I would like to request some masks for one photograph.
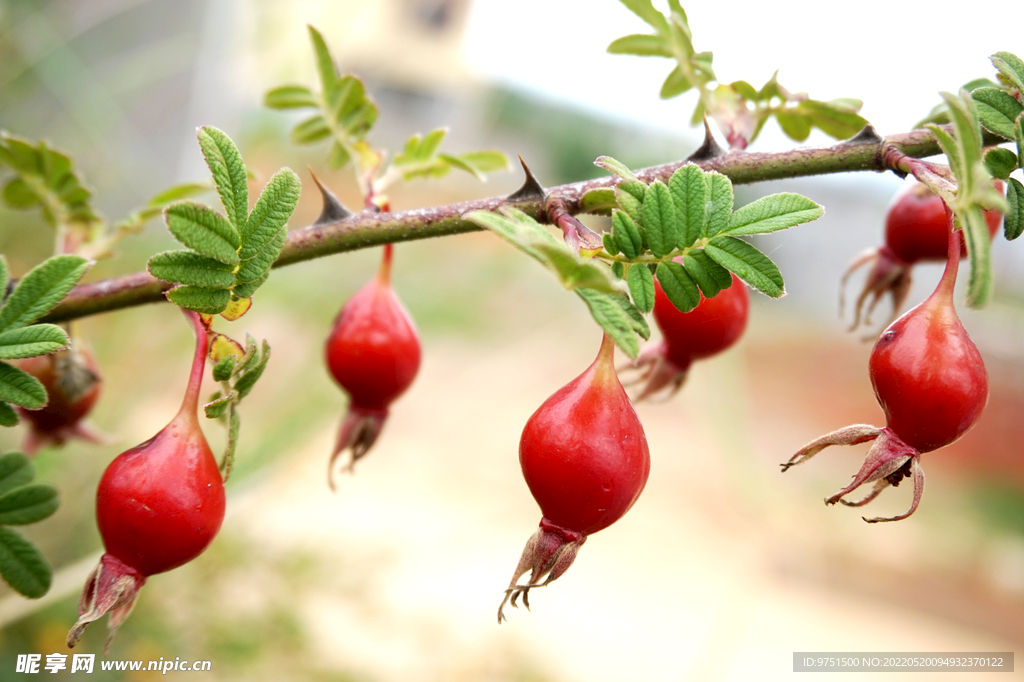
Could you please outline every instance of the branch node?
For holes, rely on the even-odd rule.
[[[309,171],[322,196],[323,207],[321,213],[318,218],[314,221],[313,226],[319,226],[336,223],[354,215],[354,213],[346,207],[331,190],[324,186],[310,168]]]
[[[519,154],[519,159],[524,171],[526,178],[524,183],[520,189],[507,196],[507,201],[543,201],[547,195],[546,191],[532,173],[523,159]]]

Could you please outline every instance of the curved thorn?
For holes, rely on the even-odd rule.
[[[543,201],[546,195],[546,191],[532,173],[523,159],[521,155],[518,156],[526,177],[524,183],[521,188],[506,197],[506,201],[527,201],[534,200]]]
[[[327,224],[332,224],[348,218],[354,215],[338,198],[332,191],[323,185],[310,168],[310,173],[321,194],[323,206],[321,213],[318,218],[314,221],[313,226],[321,226]]]

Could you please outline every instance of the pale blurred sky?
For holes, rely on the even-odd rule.
[[[807,91],[814,98],[856,97],[866,102],[862,113],[884,134],[907,130],[939,101],[938,91],[954,90],[973,78],[994,76],[988,56],[996,51],[1024,52],[1019,38],[1024,6],[1017,2],[965,4],[978,10],[963,16],[948,2],[923,3],[887,0],[829,3],[794,0],[757,1],[741,0],[728,3],[684,1],[697,51],[713,50],[716,75],[725,82],[741,79],[760,87],[779,68],[779,81],[793,92]],[[653,31],[620,3],[609,0],[520,0],[513,5],[503,0],[474,0],[466,46],[469,62],[483,78],[492,78],[555,98],[573,101],[584,107],[668,127],[686,126],[697,97],[691,92],[671,101],[658,100],[657,92],[672,63],[667,59],[607,55],[606,46],[620,35]],[[774,122],[766,127],[755,148],[788,146]],[[622,95],[610,96],[602,85],[616,82]],[[654,0],[658,10],[668,9],[665,0]],[[996,19],[991,12],[997,7],[1005,16]],[[824,135],[808,140],[825,142]]]

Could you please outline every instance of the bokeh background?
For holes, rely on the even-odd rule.
[[[374,450],[332,495],[326,485],[326,462],[345,400],[322,367],[322,342],[340,305],[376,271],[380,249],[338,255],[276,271],[247,316],[222,331],[269,339],[274,355],[258,388],[243,405],[243,431],[225,524],[215,543],[193,563],[150,580],[111,649],[111,659],[210,659],[212,672],[166,676],[212,680],[436,681],[789,680],[794,651],[984,652],[1024,650],[1024,350],[1024,250],[996,238],[997,298],[985,311],[960,311],[990,370],[991,401],[980,423],[960,443],[924,458],[929,483],[919,512],[900,524],[868,526],[855,511],[820,504],[857,469],[866,447],[832,449],[782,477],[777,466],[805,442],[847,423],[882,421],[865,370],[870,349],[837,315],[839,274],[853,256],[878,242],[887,205],[900,179],[866,173],[738,188],[739,203],[776,191],[799,191],[827,207],[823,219],[758,243],[783,267],[789,295],[775,302],[755,294],[748,333],[735,349],[695,367],[684,391],[670,401],[638,406],[653,453],[651,482],[629,515],[588,542],[570,572],[497,627],[494,615],[517,559],[540,516],[519,472],[516,449],[522,424],[544,399],[590,364],[601,338],[582,305],[534,263],[487,233],[401,244],[393,282],[421,329],[425,362]],[[545,185],[598,176],[592,159],[608,153],[635,167],[684,158],[700,143],[688,122],[692,97],[662,103],[655,96],[668,64],[603,54],[610,39],[645,28],[617,2],[457,0],[280,1],[234,0],[0,0],[0,127],[15,135],[46,139],[74,157],[104,215],[115,222],[169,184],[206,178],[194,128],[214,124],[230,134],[262,181],[285,164],[300,172],[305,185],[292,230],[313,222],[320,208],[308,165],[351,206],[361,204],[349,171],[329,172],[324,147],[293,147],[286,134],[296,118],[262,108],[262,92],[283,83],[316,84],[306,23],[321,30],[344,71],[361,75],[382,113],[370,139],[379,147],[399,149],[408,135],[447,125],[449,151],[495,148],[524,157]],[[719,76],[762,84],[778,67],[783,84],[822,99],[856,95],[882,134],[906,130],[937,102],[937,92],[992,73],[986,55],[999,50],[1020,51],[1010,22],[895,3],[861,3],[844,17],[798,2],[687,6],[698,49],[714,49]],[[63,652],[82,583],[101,551],[93,517],[95,483],[112,457],[159,431],[179,405],[191,350],[190,330],[169,306],[152,305],[81,320],[77,330],[95,349],[107,384],[91,421],[114,437],[111,446],[70,445],[38,456],[39,478],[60,488],[63,504],[55,516],[26,530],[56,568],[55,585],[43,600],[27,601],[0,585],[0,680],[13,679],[17,654]],[[458,175],[396,187],[391,206],[404,209],[509,193],[522,182],[511,170],[482,183]],[[51,253],[53,233],[36,214],[0,210],[0,248],[17,276]],[[90,272],[90,280],[142,270],[147,257],[174,244],[156,221]],[[899,513],[910,503],[903,485],[872,504],[878,514]],[[928,295],[941,268],[915,270],[914,303]],[[89,629],[79,651],[101,653],[106,632],[102,622]],[[771,122],[755,150],[790,147]],[[844,679],[931,679],[935,674],[847,674]],[[92,679],[156,680],[157,673],[97,673]],[[4,451],[19,447],[21,427],[0,433]],[[213,423],[206,429],[216,452],[224,437]],[[976,679],[978,674],[942,674],[944,680]]]

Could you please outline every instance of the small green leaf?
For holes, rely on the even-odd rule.
[[[629,214],[619,210],[614,210],[612,217],[613,230],[612,235],[619,249],[627,258],[634,259],[643,251],[643,241],[638,228]]]
[[[16,411],[6,402],[0,401],[0,426],[9,427],[16,426],[20,420]]]
[[[673,173],[669,180],[669,187],[681,224],[678,233],[679,238],[677,245],[681,248],[686,248],[692,245],[703,235],[707,218],[708,200],[708,190],[703,171],[695,164],[686,164]]]
[[[347,148],[339,142],[335,142],[332,146],[328,159],[329,167],[335,170],[339,169],[349,162],[351,157]]]
[[[991,241],[982,208],[971,204],[960,217],[966,239],[971,265],[968,283],[967,300],[969,307],[980,308],[986,304],[991,295],[994,283],[991,268]]]
[[[256,279],[251,281],[238,283],[233,287],[232,292],[236,298],[241,299],[250,298],[260,286],[264,284],[269,277],[269,270],[266,271]]]
[[[615,189],[617,204],[635,221],[639,223],[643,221],[643,200],[646,195],[647,185],[639,181],[624,180],[619,182]]]
[[[837,139],[846,139],[861,131],[868,122],[853,109],[841,102],[825,102],[814,100],[803,100],[797,106],[797,110],[809,120],[811,124],[820,129],[827,134]]]
[[[749,83],[745,81],[735,81],[728,85],[734,90],[743,98],[750,102],[757,102],[759,98],[758,90]]]
[[[575,292],[585,301],[594,319],[616,344],[631,358],[635,359],[639,352],[639,343],[636,337],[638,333],[646,339],[649,335],[650,331],[641,313],[625,296],[605,293],[591,289],[579,289]]]
[[[706,298],[713,298],[722,290],[731,285],[732,281],[731,274],[724,268],[714,261],[702,250],[694,250],[684,256],[683,264],[687,272],[698,286]]]
[[[586,191],[580,201],[580,209],[582,213],[597,214],[607,215],[617,206],[615,190],[612,188],[597,188]]]
[[[332,101],[332,97],[337,86],[337,71],[329,51],[322,36],[313,26],[309,25],[308,29],[315,56],[318,73],[325,101]]]
[[[1015,140],[1014,122],[1024,109],[1016,99],[999,88],[979,88],[969,95],[974,100],[979,122],[988,130],[1009,140]]]
[[[775,111],[775,115],[780,127],[787,136],[795,141],[802,142],[806,140],[810,134],[812,128],[810,119],[804,114],[800,112],[794,107],[780,109]]]
[[[630,180],[637,181],[636,177],[629,168],[614,158],[607,156],[600,156],[594,161],[594,165],[598,166],[616,175],[625,180]]]
[[[614,256],[621,252],[611,232],[606,232],[602,234],[602,243],[605,250],[609,255]]]
[[[315,95],[307,87],[295,85],[288,85],[275,88],[267,92],[264,97],[264,105],[273,109],[287,109],[309,107],[319,107],[319,103]]]
[[[245,225],[248,214],[248,195],[247,172],[240,153],[234,143],[223,131],[211,126],[204,126],[199,129],[197,136],[204,157],[209,168],[226,212],[227,218],[236,233]],[[235,242],[234,249],[239,245]]]
[[[618,38],[608,46],[607,51],[612,54],[625,54],[641,56],[652,56],[672,58],[673,56],[670,48],[663,37],[657,35],[643,34],[633,34]]]
[[[224,289],[215,289],[184,285],[167,291],[167,298],[173,303],[183,308],[204,314],[216,314],[222,312],[227,306],[231,298],[231,291]]]
[[[1009,178],[1006,197],[1008,206],[1004,221],[1004,234],[1008,240],[1016,240],[1024,231],[1024,188],[1019,181],[1014,178]]]
[[[703,177],[707,185],[707,224],[702,236],[714,236],[727,228],[732,213],[734,197],[731,180],[726,176],[716,172],[705,172]]]
[[[35,546],[28,542],[15,532],[7,528],[0,528],[0,574],[13,589],[29,598],[40,598],[49,590],[52,580],[52,568]]]
[[[733,212],[723,233],[736,236],[768,233],[785,229],[817,219],[824,213],[823,208],[806,197],[792,193],[780,193],[761,198]]]
[[[949,93],[940,93],[949,107],[955,132],[957,155],[961,160],[961,169],[964,173],[956,175],[960,191],[966,191],[969,195],[973,187],[973,166],[982,159],[982,142],[981,131],[977,121],[972,100],[968,94],[962,92],[960,96],[953,95]]]
[[[226,412],[231,403],[236,401],[237,395],[234,391],[224,396],[215,393],[215,398],[208,403],[204,405],[204,413],[207,418],[214,419],[222,417]],[[224,358],[226,361],[228,358]]]
[[[290,136],[292,142],[299,145],[316,143],[331,136],[331,131],[326,119],[321,114],[318,114],[306,119],[295,126],[292,130]]]
[[[700,293],[696,284],[682,265],[673,261],[666,261],[658,264],[656,272],[658,281],[669,300],[680,312],[688,312],[694,309],[700,302]]]
[[[212,375],[215,381],[221,382],[229,380],[235,368],[236,358],[234,355],[227,355],[216,363],[212,371]]]
[[[57,490],[48,485],[29,485],[8,492],[0,497],[0,525],[23,525],[37,522],[50,516],[59,508],[59,500]]]
[[[161,209],[165,206],[176,201],[194,197],[209,191],[212,187],[207,183],[200,183],[184,183],[172,186],[154,196],[147,202],[146,206],[148,207]]]
[[[668,23],[663,14],[654,8],[651,0],[620,0],[628,9],[654,28],[662,35],[668,35]]]
[[[60,302],[75,285],[92,263],[81,257],[72,255],[60,255],[51,257],[34,268],[23,277],[0,310],[0,330],[14,329],[29,325],[44,315]]]
[[[3,192],[3,198],[5,203],[9,208],[16,209],[28,209],[40,204],[40,198],[21,177],[15,177],[8,182],[4,187]]]
[[[0,302],[6,297],[8,287],[10,280],[9,273],[9,269],[7,264],[6,257],[0,254]]]
[[[926,124],[925,127],[935,136],[936,140],[943,152],[947,157],[947,161],[956,178],[963,177],[964,169],[962,156],[955,140],[945,129],[933,124]]]
[[[240,245],[240,237],[234,226],[226,219],[209,207],[193,202],[181,202],[165,208],[165,221],[172,235],[181,243],[202,255],[215,259],[225,264],[234,266],[239,263],[238,249]]]
[[[239,394],[239,400],[247,396],[262,375],[269,360],[271,350],[269,345],[264,339],[258,359],[255,360],[255,364],[249,364],[234,385],[234,390]]]
[[[1011,172],[1017,168],[1018,160],[1017,155],[1007,149],[998,147],[989,150],[986,154],[984,158],[985,167],[993,177],[1003,180],[1007,180]]]
[[[647,267],[640,265],[635,265],[628,270],[626,278],[634,304],[644,313],[650,313],[654,305],[655,292],[653,276]]]
[[[51,324],[37,324],[26,327],[11,329],[0,333],[0,358],[7,359],[17,359],[49,354],[66,347],[68,343],[67,333],[59,327]]]
[[[667,76],[662,85],[659,94],[660,99],[670,99],[686,92],[692,88],[693,84],[688,75],[680,66],[676,66]]]
[[[651,253],[657,258],[661,258],[673,251],[679,240],[677,210],[668,187],[659,180],[649,185],[643,205],[644,224]]]
[[[281,227],[272,241],[262,250],[250,259],[243,261],[235,277],[235,284],[243,284],[267,278],[274,262],[286,242],[287,234],[285,227]],[[249,296],[240,296],[244,299]]]
[[[763,253],[748,243],[735,237],[723,235],[715,238],[706,246],[705,251],[709,257],[744,281],[752,287],[773,298],[781,297],[785,292],[783,278],[776,265]]]
[[[34,377],[25,372],[6,363],[0,362],[0,400],[15,404],[30,410],[40,409],[46,405],[48,399],[46,391],[42,384]]]
[[[35,468],[27,456],[19,452],[11,452],[0,457],[0,496],[10,491],[30,483],[35,475]]]
[[[191,251],[180,250],[160,253],[150,258],[146,267],[153,276],[170,283],[182,284],[215,289],[228,289],[235,283],[235,277],[232,266]]]
[[[297,175],[290,168],[281,168],[269,181],[257,200],[241,234],[241,247],[238,254],[242,260],[250,259],[265,249],[265,247],[276,239],[296,208],[299,199],[301,183]]]
[[[478,150],[460,154],[453,158],[456,158],[474,169],[477,175],[502,170],[507,170],[509,165],[507,156],[502,152],[495,150]]]
[[[1024,62],[1014,54],[1007,52],[998,52],[990,57],[993,64],[1004,78],[1020,92],[1024,93]]]

